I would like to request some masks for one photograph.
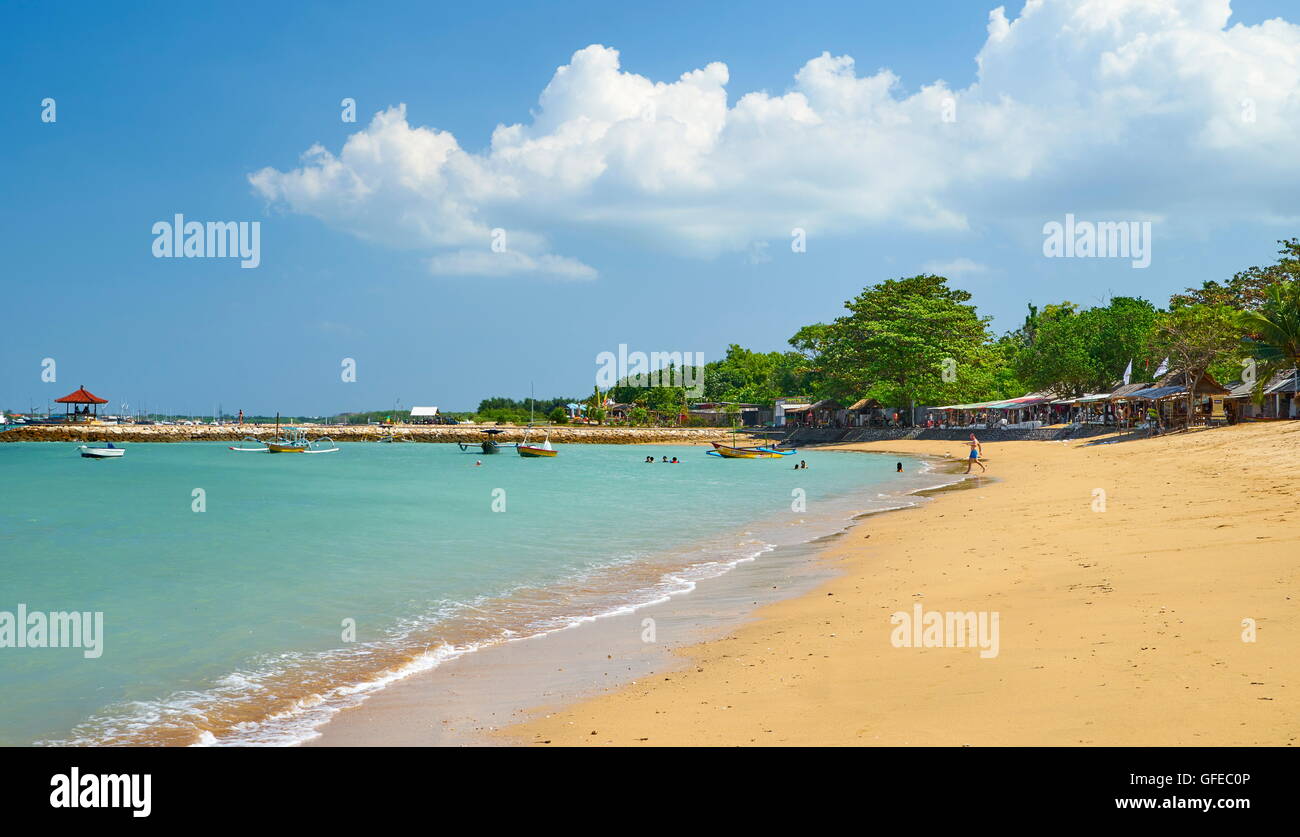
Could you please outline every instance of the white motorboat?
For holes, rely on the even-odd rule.
[[[96,459],[119,458],[125,455],[125,451],[123,448],[115,447],[111,442],[101,447],[94,447],[83,445],[79,448],[81,457],[86,458]]]

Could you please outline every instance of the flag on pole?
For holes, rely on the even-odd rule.
[[[1123,385],[1129,385],[1131,381],[1132,367],[1132,361],[1131,359],[1127,366],[1123,376]]]
[[[1169,358],[1167,356],[1161,363],[1155,372],[1153,377],[1158,379],[1166,373],[1168,369]]]

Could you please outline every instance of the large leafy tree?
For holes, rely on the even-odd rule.
[[[1086,330],[1076,304],[1067,301],[1059,304],[1048,305],[1041,311],[1031,306],[1024,328],[1010,335],[1021,344],[1015,362],[1018,375],[1031,389],[1043,391],[1053,390],[1065,394],[1082,394],[1095,376],[1095,368],[1082,339]]]
[[[1238,349],[1241,340],[1240,313],[1228,305],[1183,305],[1172,309],[1161,316],[1153,340],[1155,348],[1169,357],[1174,368],[1184,371],[1186,375],[1187,397],[1187,421],[1190,426],[1196,389],[1210,367],[1224,356]]]
[[[1022,346],[1016,357],[1016,370],[1031,389],[1074,395],[1108,389],[1121,377],[1129,362],[1140,368],[1149,360],[1151,339],[1159,314],[1152,304],[1139,298],[1115,297],[1107,305],[1081,310],[1070,302],[1046,306],[1041,313],[1032,308],[1025,327],[1011,335]]]
[[[822,336],[820,366],[828,392],[840,397],[869,396],[894,405],[938,404],[975,394],[984,377],[973,373],[989,361],[987,317],[980,317],[965,291],[949,287],[944,277],[927,274],[890,280],[869,287],[844,305],[849,313],[832,322]]]

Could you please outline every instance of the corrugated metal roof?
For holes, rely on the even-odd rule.
[[[1129,397],[1134,393],[1147,389],[1155,388],[1156,384],[1148,382],[1144,383],[1132,383],[1120,386],[1105,395],[1104,398],[1112,400]]]
[[[1300,391],[1300,383],[1297,379],[1298,373],[1296,368],[1282,370],[1272,376],[1263,389],[1265,395]],[[1244,382],[1236,382],[1229,385],[1228,398],[1243,398],[1252,396],[1256,384]]]
[[[1178,394],[1186,393],[1187,389],[1183,386],[1167,386],[1163,387],[1154,387],[1137,391],[1126,397],[1135,399],[1152,400],[1156,400]]]

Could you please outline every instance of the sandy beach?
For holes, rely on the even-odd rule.
[[[868,517],[819,557],[839,574],[799,597],[764,605],[753,620],[719,639],[673,651],[674,666],[572,707],[546,711],[496,734],[502,743],[557,745],[1294,745],[1300,737],[1300,640],[1295,469],[1300,456],[1300,425],[1278,423],[1245,425],[1156,439],[986,443],[988,474],[976,490],[944,493],[918,508]],[[985,658],[973,647],[894,647],[890,615],[919,605],[926,611],[996,612],[1000,619],[998,654]],[[962,457],[960,442],[896,441],[851,446],[858,449]]]

